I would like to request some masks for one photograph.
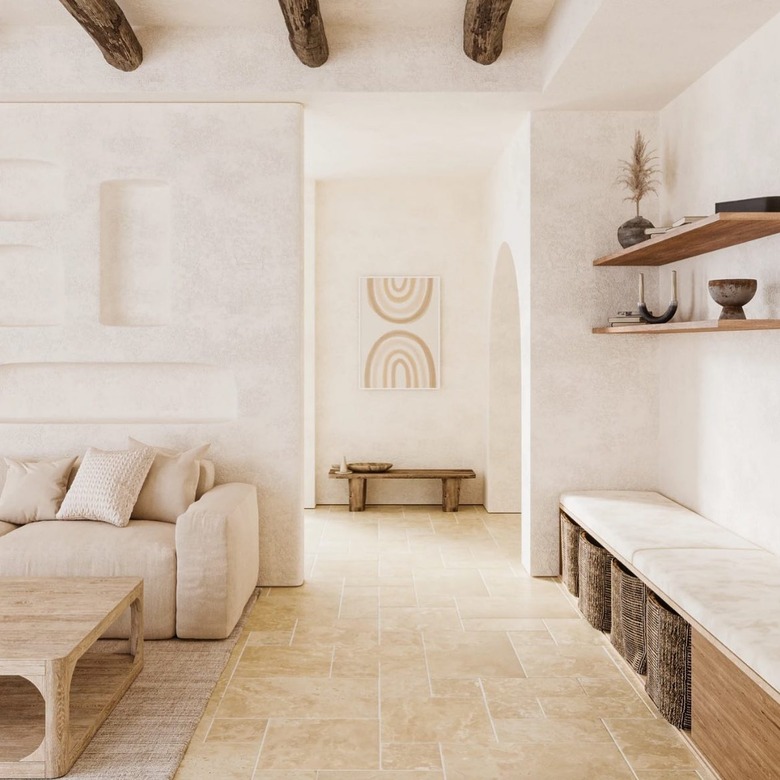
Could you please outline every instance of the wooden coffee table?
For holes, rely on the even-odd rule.
[[[0,778],[55,778],[67,773],[93,736],[141,670],[143,663],[143,581],[137,578],[0,578],[0,703]],[[127,653],[96,652],[93,647],[97,639],[129,606],[131,617],[131,631]],[[41,693],[42,701],[24,680],[28,680]],[[37,709],[44,719],[34,720]]]

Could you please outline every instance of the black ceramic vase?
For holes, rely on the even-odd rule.
[[[645,232],[646,229],[655,227],[650,221],[641,216],[637,216],[625,222],[618,228],[617,235],[620,245],[624,248],[626,248],[651,238]]]

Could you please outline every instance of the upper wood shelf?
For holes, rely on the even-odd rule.
[[[643,324],[593,328],[591,333],[598,334],[620,335],[637,334],[655,334],[709,332],[726,332],[780,329],[780,320],[758,319],[748,319],[744,320],[724,320],[671,322],[663,324]]]
[[[780,212],[722,212],[666,233],[594,261],[594,266],[658,266],[780,233]]]

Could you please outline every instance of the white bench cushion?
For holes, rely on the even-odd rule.
[[[75,520],[71,521],[41,521],[22,526],[0,538],[0,576],[23,577],[92,577],[135,576],[144,578],[144,636],[148,639],[166,639],[175,635],[176,571],[175,524],[152,521],[132,520],[127,527],[120,528],[103,522]],[[124,616],[110,628],[106,636],[127,638],[129,631],[129,616]]]
[[[640,550],[686,548],[748,549],[758,550],[759,547],[717,524],[702,517],[658,493],[641,491],[586,491],[563,493],[560,498],[560,503],[565,512],[586,530],[591,532],[627,562],[633,563],[636,555]]]
[[[4,521],[0,521],[0,536],[2,536],[17,528],[17,526],[13,524]]]
[[[635,568],[655,586],[776,690],[780,690],[780,561],[777,556],[761,549],[751,550],[678,549],[674,550],[646,550],[637,553],[633,562]]]

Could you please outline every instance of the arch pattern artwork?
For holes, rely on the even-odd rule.
[[[383,319],[396,324],[406,324],[421,319],[429,309],[435,281],[432,277],[374,277],[367,279],[367,290],[368,302],[375,313]]]
[[[439,310],[440,300],[439,279],[435,277],[366,277],[361,279],[360,300],[360,388],[365,389],[436,389],[440,386],[439,353]]]

